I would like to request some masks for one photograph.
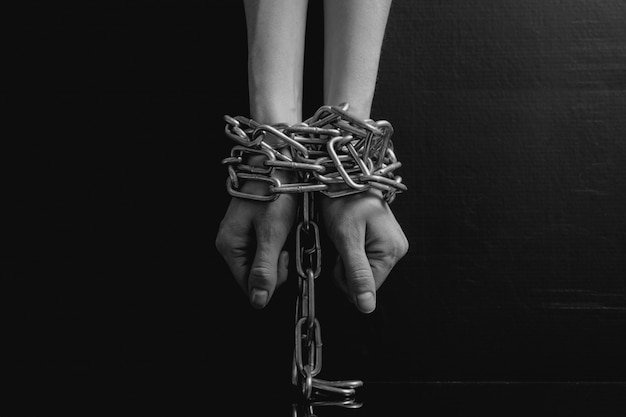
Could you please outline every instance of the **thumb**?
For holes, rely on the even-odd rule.
[[[277,285],[278,277],[278,264],[280,251],[280,247],[277,249],[268,242],[259,242],[255,256],[250,269],[248,281],[248,287],[249,299],[252,306],[259,309],[266,306],[274,292]]]
[[[367,257],[364,249],[354,250],[347,250],[340,254],[342,260],[345,267],[345,273],[346,285],[349,295],[360,311],[364,313],[371,313],[376,308],[376,287],[374,277]]]

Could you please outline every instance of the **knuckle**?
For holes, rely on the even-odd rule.
[[[408,253],[409,245],[408,238],[403,234],[397,236],[392,240],[388,246],[388,254],[391,259],[396,262],[403,257]]]
[[[267,284],[271,283],[273,270],[267,264],[259,263],[261,264],[256,264],[252,266],[249,273],[250,275],[250,280],[257,284]]]
[[[231,246],[226,234],[221,231],[219,231],[215,239],[215,246],[218,252],[222,255],[223,255],[227,254],[230,250]]]
[[[228,228],[224,227],[220,227],[216,236],[214,243],[217,250],[222,256],[230,255],[233,251],[235,246],[233,237],[234,235],[232,231]]]
[[[276,221],[267,219],[269,220],[263,222],[259,222],[256,226],[255,230],[258,241],[266,243],[273,242],[280,239],[282,235],[282,230],[278,227],[272,227],[277,226]]]
[[[408,253],[409,249],[409,244],[408,240],[406,236],[402,236],[402,240],[401,238],[394,247],[394,255],[396,258],[396,260],[398,260],[405,256]]]
[[[371,270],[367,268],[358,268],[353,270],[352,270],[348,276],[351,288],[355,290],[365,290],[370,288],[373,282],[373,276]]]
[[[403,238],[395,241],[388,245],[384,254],[380,257],[379,261],[383,262],[383,263],[387,269],[392,269],[399,261],[402,258],[408,253],[409,246],[407,238]]]

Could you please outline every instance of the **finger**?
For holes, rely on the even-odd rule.
[[[276,239],[268,238],[264,238],[264,234],[260,233],[258,236],[257,250],[249,271],[248,282],[248,292],[251,305],[256,308],[262,308],[266,306],[274,292],[278,282],[279,258],[281,254],[282,242],[276,242]],[[281,262],[281,275],[285,272]]]
[[[391,226],[385,225],[381,226],[375,223],[371,225],[369,229],[370,233],[366,237],[366,252],[374,277],[376,288],[377,289],[383,284],[399,260],[407,254],[408,250],[408,241],[397,223],[395,221]]]
[[[278,266],[278,270],[277,283],[276,287],[278,287],[286,282],[288,277],[289,253],[284,250],[279,254]]]
[[[224,258],[235,280],[241,289],[247,294],[247,290],[248,284],[247,284],[251,261],[249,252],[244,251],[234,251],[229,254],[225,255]]]
[[[375,258],[368,254],[369,258],[369,262],[372,272],[374,279],[376,291],[380,288],[390,273],[394,265],[388,261],[383,259],[379,259]]]
[[[216,247],[230,270],[235,280],[242,290],[247,294],[247,279],[249,274],[249,270],[252,258],[250,248],[250,243],[247,238],[242,238],[233,233],[220,232],[216,241]]]
[[[382,260],[373,259],[370,256],[369,261],[374,279],[376,292],[380,288],[390,273],[393,267],[390,263]],[[345,268],[340,256],[337,256],[333,271],[333,281],[345,294],[350,295],[350,292],[348,288],[345,272]]]
[[[340,252],[345,268],[346,283],[349,295],[353,300],[360,311],[364,313],[370,313],[376,308],[376,286],[373,274],[367,257],[364,248],[362,246]]]
[[[347,295],[349,295],[349,291],[347,286],[345,272],[345,268],[340,256],[338,254],[334,265],[333,274],[334,279],[333,282]]]

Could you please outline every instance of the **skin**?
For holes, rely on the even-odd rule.
[[[304,55],[304,31],[306,20],[307,0],[245,0],[244,4],[248,31],[248,67],[251,118],[262,123],[295,123],[302,120],[302,75]],[[371,313],[376,307],[376,293],[396,264],[408,252],[408,241],[393,213],[378,191],[370,190],[359,194],[337,198],[322,197],[320,207],[327,234],[337,249],[338,257],[334,270],[335,281],[360,312]],[[289,256],[283,246],[295,222],[298,200],[296,195],[284,194],[271,203],[232,198],[220,225],[216,239],[216,247],[227,263],[235,279],[255,308],[265,308],[277,287],[286,281]],[[350,103],[349,112],[365,120],[370,117],[382,44],[391,0],[326,0],[324,4],[325,33],[324,92],[325,104]],[[242,185],[242,191],[262,194],[267,187],[252,180]],[[281,180],[291,182],[293,173],[278,170]]]

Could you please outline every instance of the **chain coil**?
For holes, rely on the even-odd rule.
[[[315,279],[321,274],[321,252],[319,227],[316,222],[314,195],[319,193],[332,198],[341,197],[374,189],[380,190],[389,205],[397,194],[407,190],[400,177],[393,174],[401,165],[394,152],[391,138],[393,131],[392,125],[384,120],[359,119],[348,112],[348,103],[320,107],[311,118],[296,124],[260,124],[249,118],[225,116],[225,135],[237,143],[231,150],[230,156],[221,161],[228,169],[226,188],[230,196],[258,201],[273,201],[283,193],[301,193],[300,221],[296,228],[296,267],[299,279],[296,306],[292,382],[307,400],[317,396],[338,396],[346,399],[346,404],[355,404],[352,397],[363,382],[358,380],[330,381],[317,378],[322,366],[322,350],[321,327],[315,315]],[[268,192],[262,195],[247,193],[240,190],[242,182],[249,180],[268,183]],[[297,181],[290,183],[283,182],[275,175],[277,170],[294,171]],[[262,166],[248,164],[248,159],[256,154],[264,157]],[[272,137],[273,141],[269,142],[266,137]]]
[[[358,119],[349,113],[347,104],[334,106],[321,106],[311,118],[293,125],[281,124],[274,125],[262,124],[241,116],[224,116],[226,122],[225,133],[238,144],[232,148],[230,156],[221,161],[228,166],[227,190],[232,196],[261,201],[273,201],[282,193],[319,192],[329,197],[338,197],[361,192],[374,188],[382,191],[386,202],[391,203],[398,193],[407,190],[400,176],[394,175],[394,171],[401,166],[395,155],[391,139],[394,127],[386,120]],[[254,180],[268,183],[268,195],[249,194],[239,191],[241,180]],[[298,183],[283,183],[274,175],[277,169],[298,172]],[[252,166],[246,163],[250,155],[263,155],[265,159],[262,167]],[[264,138],[269,135],[279,142],[272,146]],[[280,152],[287,146],[291,152]]]

